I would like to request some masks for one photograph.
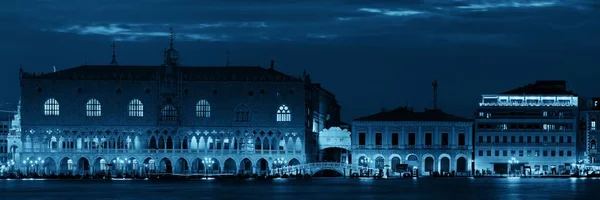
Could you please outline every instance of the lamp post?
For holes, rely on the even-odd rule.
[[[371,160],[367,157],[364,158],[359,160],[360,165],[364,167],[365,168],[367,168],[367,173],[370,177],[369,165],[372,161],[373,160]]]
[[[215,163],[213,159],[209,158],[204,158],[204,160],[202,160],[203,165],[204,163],[205,169],[205,176],[209,175],[208,174],[208,169],[211,168],[212,170],[212,165]]]
[[[275,159],[273,163],[274,163],[276,170],[277,168],[277,170],[276,174],[277,173],[281,175],[282,173],[282,167],[285,162],[284,158],[279,158]]]
[[[514,157],[512,157],[512,158],[508,160],[508,162],[511,166],[510,167],[510,172],[513,173],[511,172],[515,171],[515,166],[519,164],[519,161]]]

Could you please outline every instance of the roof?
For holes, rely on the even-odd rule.
[[[469,122],[473,120],[456,116],[446,113],[441,110],[431,110],[427,109],[422,112],[414,112],[411,108],[405,107],[400,107],[393,110],[387,111],[387,110],[374,114],[354,119],[354,121],[437,121],[460,122]]]
[[[21,79],[46,79],[69,80],[131,80],[150,81],[155,79],[159,72],[164,72],[170,68],[166,66],[136,66],[114,65],[85,65],[49,73],[44,73],[40,74],[21,72]],[[281,82],[297,82],[302,81],[300,77],[294,77],[272,69],[268,69],[257,66],[229,66],[225,67],[217,66],[179,66],[174,68],[176,75],[180,73],[184,80],[189,81],[242,81]]]
[[[542,80],[540,81],[536,81],[535,83],[516,88],[508,91],[503,92],[500,94],[515,94],[520,95],[524,94],[545,95],[578,95],[571,91],[566,89],[566,81],[562,80]]]

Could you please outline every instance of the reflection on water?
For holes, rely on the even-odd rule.
[[[62,181],[54,180],[0,180],[0,186],[1,190],[0,199],[173,199],[260,199],[324,199],[444,199],[448,198],[477,199],[575,199],[587,197],[593,197],[594,191],[600,187],[600,179],[569,179],[493,178],[415,179],[385,180],[359,179],[315,179],[308,180],[281,179],[269,180],[196,181],[165,182],[157,181],[122,181],[66,180]]]

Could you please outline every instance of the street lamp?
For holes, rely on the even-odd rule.
[[[204,160],[202,160],[203,165],[204,163],[205,169],[205,176],[207,176],[208,172],[208,168],[211,168],[212,170],[212,165],[215,163],[213,159],[209,158],[204,158]]]
[[[276,170],[277,168],[277,173],[281,174],[282,172],[282,167],[285,163],[285,162],[284,158],[278,158],[276,159],[275,159],[273,163],[274,163]]]
[[[370,176],[370,172],[368,168],[370,162],[371,164],[372,160],[371,160],[367,157],[364,158],[359,160],[360,165],[365,167],[366,169],[367,167],[367,172]]]
[[[508,160],[508,162],[511,166],[511,171],[510,169],[511,173],[513,171],[515,171],[515,166],[519,164],[519,161],[514,157],[512,157],[512,158]]]

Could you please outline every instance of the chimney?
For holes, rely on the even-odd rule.
[[[432,82],[433,92],[433,110],[438,110],[437,99],[437,89],[438,85],[437,80],[435,80]]]
[[[273,70],[274,69],[275,61],[276,60],[271,60],[270,63],[270,69]]]

